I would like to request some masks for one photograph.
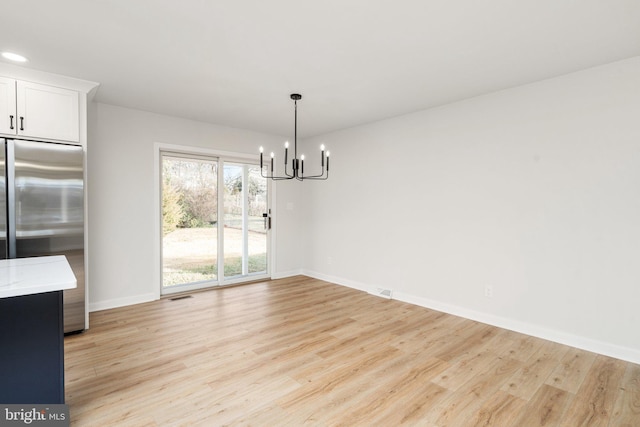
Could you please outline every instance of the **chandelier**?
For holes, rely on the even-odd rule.
[[[324,144],[320,146],[321,154],[321,174],[305,176],[305,156],[301,155],[298,159],[297,146],[297,102],[303,97],[299,94],[291,94],[290,96],[294,103],[294,154],[291,160],[291,173],[288,169],[288,157],[289,141],[285,142],[284,147],[284,175],[280,176],[274,174],[275,153],[271,152],[270,157],[270,165],[265,165],[263,159],[263,147],[260,147],[260,164],[262,177],[274,180],[284,180],[295,179],[302,181],[306,179],[319,180],[327,180],[329,172],[329,158],[330,152],[325,150]],[[265,169],[267,169],[267,173],[265,176]]]

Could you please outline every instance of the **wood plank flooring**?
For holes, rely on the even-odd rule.
[[[66,394],[73,426],[226,426],[519,426],[640,426],[640,366],[397,301],[379,298],[362,292],[302,276],[197,293],[190,298],[173,301],[169,299],[91,314],[91,329],[83,334],[65,338]]]

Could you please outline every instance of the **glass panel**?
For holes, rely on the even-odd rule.
[[[225,187],[224,198],[224,278],[259,273],[267,273],[267,231],[265,219],[262,215],[267,212],[267,184],[265,179],[260,176],[260,168],[254,165],[226,163],[224,167],[224,183]]]
[[[244,228],[243,220],[244,214],[244,173],[242,165],[230,164],[226,163],[224,167],[224,274],[225,278],[242,275],[244,270],[243,266],[244,242],[243,232]]]
[[[163,155],[162,164],[163,271],[163,287],[167,287],[197,282],[217,280],[217,162],[212,160],[175,157]]]
[[[260,167],[251,165],[248,168],[248,256],[248,273],[266,273],[267,269],[267,231],[266,222],[263,214],[267,213],[267,184],[266,179],[262,178],[260,174]]]

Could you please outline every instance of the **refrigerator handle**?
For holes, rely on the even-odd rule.
[[[15,258],[17,253],[16,243],[15,192],[15,168],[14,161],[15,157],[14,140],[6,140],[6,161],[5,159],[6,168],[7,189],[10,189],[7,192],[7,216],[6,220],[7,226],[6,234],[7,238],[7,250],[8,248],[7,258]]]

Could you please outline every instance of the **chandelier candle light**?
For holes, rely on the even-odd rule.
[[[288,157],[289,141],[285,142],[284,163],[284,176],[280,176],[274,175],[274,170],[275,154],[271,151],[270,158],[270,172],[265,175],[264,170],[266,167],[263,160],[263,147],[260,147],[260,164],[262,177],[274,180],[284,180],[295,179],[302,181],[306,179],[321,180],[327,180],[329,172],[329,158],[330,152],[326,151],[323,143],[320,148],[321,152],[321,173],[317,175],[304,176],[304,164],[305,156],[301,155],[298,159],[297,148],[297,101],[303,97],[299,94],[291,94],[290,96],[294,103],[294,158],[291,160],[292,170],[290,174],[287,168],[288,166]]]

